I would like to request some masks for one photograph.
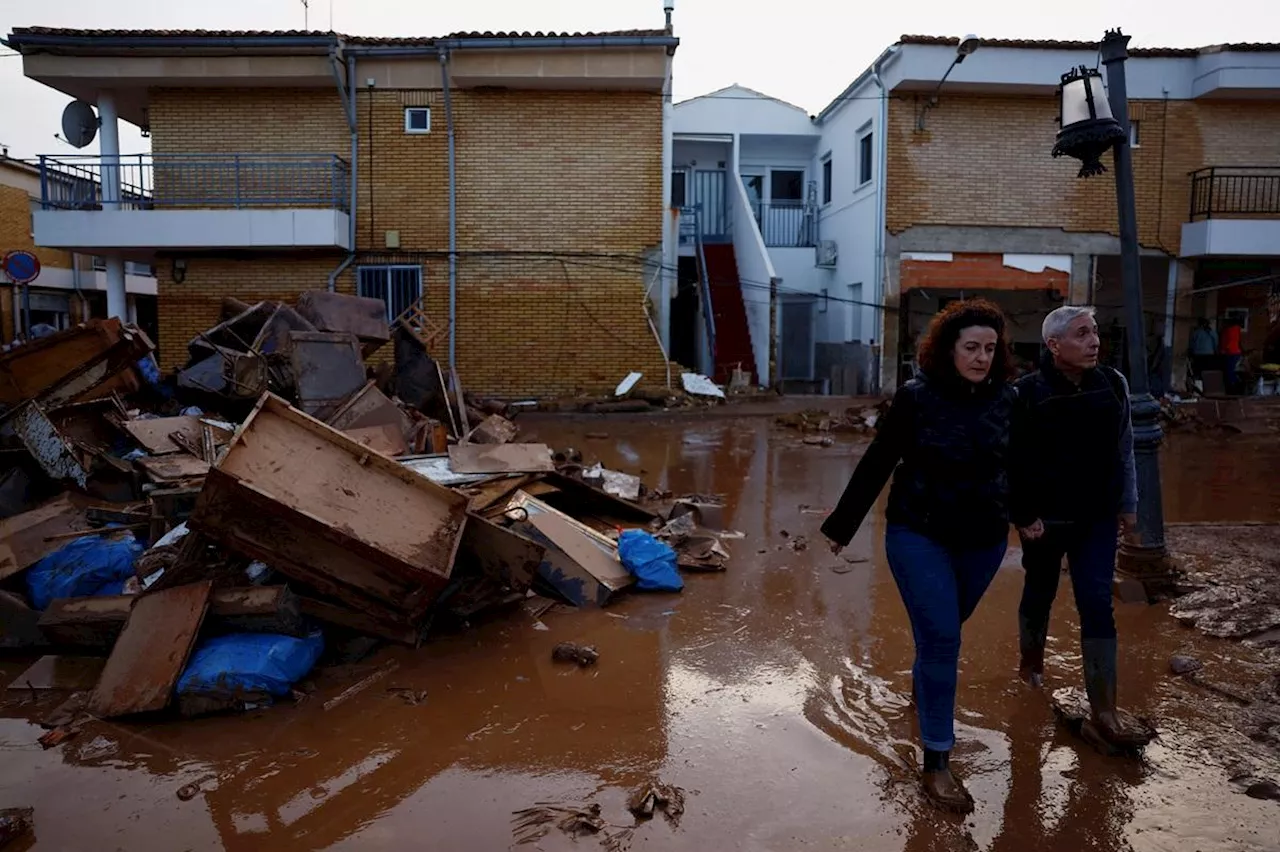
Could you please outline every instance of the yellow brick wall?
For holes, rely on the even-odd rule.
[[[32,238],[31,200],[26,191],[18,187],[0,185],[0,256],[10,251],[21,250],[33,252],[39,259],[43,268],[72,268],[71,253],[60,250],[36,247]],[[0,339],[4,342],[10,342],[13,338],[12,288],[4,287],[0,289]]]
[[[1053,159],[1050,155],[1057,130],[1057,103],[1054,98],[944,95],[928,115],[926,132],[915,132],[917,103],[906,97],[890,101],[888,139],[887,222],[895,234],[914,224],[1061,227],[1069,231],[1117,233],[1115,190],[1110,154],[1103,157],[1108,173],[1083,180],[1076,177],[1079,162],[1070,158]],[[1133,151],[1139,237],[1143,245],[1177,254],[1182,224],[1188,220],[1191,186],[1190,171],[1209,165],[1267,165],[1280,154],[1280,105],[1258,102],[1133,101],[1131,115],[1140,121],[1140,147]]]
[[[454,94],[458,178],[458,361],[464,387],[474,392],[536,396],[605,391],[632,369],[656,377],[663,369],[661,353],[648,324],[642,298],[654,270],[636,260],[661,241],[661,98],[655,94],[627,93],[463,91]],[[361,263],[410,263],[424,266],[424,289],[431,318],[444,326],[448,316],[448,194],[445,117],[441,92],[366,89],[357,96],[360,141],[357,240]],[[349,153],[349,132],[336,93],[269,90],[254,92],[177,90],[153,93],[151,119],[155,152]],[[162,261],[160,272],[161,361],[164,367],[180,366],[188,339],[217,320],[221,297],[293,299],[303,289],[323,286],[342,254],[318,256],[189,257],[185,283],[173,284]],[[428,105],[432,111],[432,133],[421,136],[403,133],[405,105]],[[349,270],[338,283],[341,290],[353,291],[355,278]],[[399,249],[387,248],[386,231],[399,231]]]

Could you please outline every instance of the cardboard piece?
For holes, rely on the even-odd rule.
[[[162,710],[168,705],[174,689],[193,647],[208,606],[212,584],[206,581],[143,595],[132,608],[125,626],[108,659],[101,678],[90,699],[88,710],[94,715],[105,718]]]
[[[505,444],[513,442],[519,430],[514,423],[499,415],[495,414],[489,416],[474,428],[469,434],[467,438],[469,442],[480,444]]]
[[[507,473],[554,472],[554,465],[551,449],[544,444],[468,444],[449,447],[450,466],[453,472],[461,474],[476,473],[494,474]]]

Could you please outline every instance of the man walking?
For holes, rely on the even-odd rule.
[[[1198,379],[1202,377],[1204,371],[1211,368],[1218,349],[1218,341],[1217,336],[1208,319],[1203,317],[1198,320],[1197,325],[1190,335],[1189,352],[1194,376]]]
[[[1118,529],[1130,536],[1136,531],[1137,493],[1128,385],[1120,372],[1098,363],[1099,337],[1094,308],[1065,306],[1052,311],[1043,321],[1042,336],[1048,349],[1038,370],[1017,381],[1018,397],[1011,438],[1011,516],[1022,537],[1025,584],[1019,611],[1021,677],[1033,686],[1041,686],[1049,618],[1058,585],[1062,559],[1067,558],[1080,623],[1084,678],[1092,713],[1089,734],[1121,747],[1146,743],[1146,732],[1125,723],[1117,712],[1117,635],[1111,602]]]

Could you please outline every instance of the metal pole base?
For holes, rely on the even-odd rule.
[[[1152,547],[1122,542],[1118,553],[1117,566],[1116,593],[1124,601],[1135,601],[1137,587],[1141,587],[1147,603],[1167,599],[1176,593],[1179,573],[1176,563],[1168,554],[1163,545]]]

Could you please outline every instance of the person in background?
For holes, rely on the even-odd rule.
[[[1039,371],[1018,379],[1011,443],[1011,516],[1022,537],[1025,580],[1018,616],[1021,658],[1020,675],[1030,686],[1041,687],[1050,614],[1058,586],[1063,556],[1067,559],[1079,618],[1085,684],[1091,710],[1086,734],[1123,747],[1146,743],[1146,732],[1131,729],[1117,712],[1117,632],[1113,614],[1112,591],[1119,532],[1131,536],[1136,532],[1138,502],[1128,384],[1119,372],[1098,362],[1099,336],[1093,307],[1063,306],[1046,315],[1041,332],[1047,349]]]
[[[1197,379],[1201,378],[1204,371],[1212,368],[1213,362],[1218,350],[1218,337],[1211,324],[1207,318],[1202,317],[1198,320],[1196,328],[1191,332],[1188,351],[1191,360],[1193,373]]]
[[[1242,330],[1240,321],[1234,317],[1227,320],[1221,338],[1220,350],[1224,361],[1224,379],[1228,393],[1240,393],[1240,366],[1243,359],[1242,342]]]
[[[913,688],[924,749],[922,782],[925,794],[942,808],[968,814],[974,802],[950,767],[962,623],[972,614],[1000,565],[1006,550],[1009,526],[1007,461],[1014,392],[1008,381],[1012,368],[1003,313],[985,300],[955,301],[933,318],[918,350],[919,376],[901,386],[838,503],[821,527],[835,554],[849,544],[892,473],[893,477],[886,513],[885,544],[889,565],[910,619],[916,649]]]

